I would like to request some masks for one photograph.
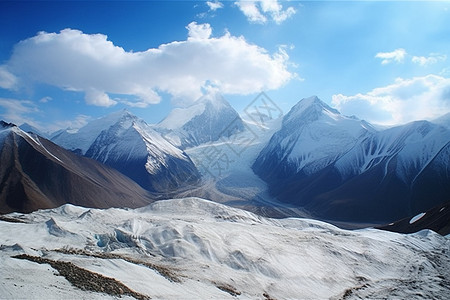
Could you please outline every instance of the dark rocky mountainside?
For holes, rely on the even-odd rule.
[[[140,207],[153,201],[151,195],[130,179],[119,172],[94,160],[76,155],[39,136],[26,133],[15,126],[2,122],[0,129],[0,213],[19,212],[29,212],[45,208],[53,208],[68,203],[81,206],[101,208],[116,207]]]

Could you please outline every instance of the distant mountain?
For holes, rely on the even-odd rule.
[[[29,212],[44,208],[53,208],[66,203],[89,207],[105,208],[112,207],[139,207],[152,202],[150,194],[141,188],[134,182],[117,171],[93,160],[76,155],[37,135],[27,133],[16,126],[0,121],[0,213],[8,213],[13,211],[22,212]]]
[[[143,121],[127,111],[123,110],[93,121],[89,123],[75,133],[64,132],[52,139],[62,146],[113,167],[137,182],[141,186],[149,191],[165,193],[196,184],[200,180],[200,175],[188,155],[170,143]]]
[[[71,130],[62,130],[52,135],[51,140],[55,143],[69,150],[79,154],[84,155],[89,148],[102,131],[112,126],[118,122],[120,122],[120,119],[125,115],[129,114],[129,112],[125,110],[121,110],[90,122],[85,126],[75,131]]]
[[[450,113],[448,113],[432,121],[432,123],[440,125],[446,127],[448,129],[450,129]]]
[[[31,133],[33,133],[45,138],[47,138],[49,137],[48,134],[41,131],[35,127],[27,123],[23,123],[23,124],[19,126],[19,128],[26,132]]]
[[[275,133],[267,146],[263,149],[253,165],[254,171],[269,184],[271,193],[281,201],[303,207],[318,217],[331,220],[372,222],[394,221],[427,209],[450,200],[450,130],[423,120],[385,130],[377,131],[368,123],[353,118],[345,117],[316,98],[316,97],[301,100],[284,118],[281,130]]]
[[[165,138],[175,145],[183,149],[201,144],[218,140],[222,137],[228,137],[236,133],[244,130],[244,125],[239,115],[223,97],[217,93],[212,93],[204,96],[198,100],[191,106],[184,108],[176,108],[170,112],[171,113],[154,128],[162,133]]]

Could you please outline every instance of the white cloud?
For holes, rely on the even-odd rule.
[[[217,11],[215,10],[220,9],[224,7],[223,3],[222,3],[218,1],[210,2],[212,1],[207,1],[206,3],[211,11]]]
[[[0,107],[3,108],[4,112],[0,113],[0,118],[8,122],[11,122],[17,125],[20,125],[25,122],[40,129],[39,123],[38,125],[29,115],[40,111],[35,104],[31,101],[27,100],[22,100],[6,98],[0,98]]]
[[[257,6],[256,2],[252,1],[239,1],[235,3],[248,19],[250,22],[255,23],[263,23],[267,22],[267,18],[262,14],[260,10]]]
[[[186,29],[188,29],[188,39],[209,39],[212,33],[212,29],[209,23],[201,24],[197,24],[197,22],[192,22],[186,26]]]
[[[361,118],[375,123],[389,125],[400,124],[423,119],[430,120],[449,112],[450,112],[450,79],[435,75],[428,75],[423,77],[415,77],[411,79],[398,79],[392,84],[385,87],[376,88],[365,94],[359,94],[352,96],[345,96],[341,94],[333,95],[332,100],[332,104],[345,115],[355,115]]]
[[[100,34],[86,34],[77,30],[65,29],[58,33],[49,33],[41,32],[34,37],[22,41],[15,46],[12,56],[0,70],[7,70],[7,76],[11,75],[16,79],[2,86],[6,88],[14,88],[21,84],[36,82],[44,83],[68,90],[84,92],[86,104],[102,106],[111,106],[118,102],[127,102],[135,106],[144,107],[152,103],[157,103],[161,100],[158,92],[166,92],[177,98],[198,99],[207,85],[214,85],[224,94],[248,94],[267,89],[277,89],[296,76],[288,70],[288,56],[284,53],[278,52],[270,54],[263,48],[247,42],[244,37],[233,36],[228,32],[220,37],[211,37],[212,29],[209,24],[199,24],[192,22],[187,26],[188,38],[184,41],[176,41],[142,52],[128,52],[107,40],[107,36]],[[125,100],[121,100],[121,95],[131,95]]]
[[[17,84],[17,80],[16,76],[15,76],[7,70],[5,66],[0,66],[0,88],[7,89],[13,89],[15,88]]]
[[[441,61],[445,61],[447,58],[447,56],[446,55],[436,54],[429,54],[431,55],[427,57],[421,56],[413,56],[411,60],[412,62],[420,65],[421,66],[426,66],[437,63],[437,62]]]
[[[244,0],[240,0],[235,3],[248,19],[250,22],[257,23],[266,23],[269,17],[276,23],[280,24],[297,12],[293,7],[288,7],[287,9],[283,9],[282,5],[276,0],[260,0],[252,1]]]
[[[391,52],[380,52],[375,55],[376,58],[378,58],[382,59],[382,64],[388,64],[392,62],[402,63],[407,53],[402,47]]]
[[[38,101],[41,103],[47,103],[53,100],[52,97],[47,96],[42,98]]]
[[[91,105],[107,107],[114,105],[118,102],[113,100],[104,92],[98,90],[94,88],[90,88],[85,91],[85,100],[87,104]]]

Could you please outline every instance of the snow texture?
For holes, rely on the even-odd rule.
[[[48,259],[71,262],[80,267],[118,280],[134,291],[158,299],[274,299],[403,298],[446,298],[450,292],[448,279],[450,275],[449,239],[427,230],[409,236],[370,229],[355,231],[342,230],[323,222],[305,219],[289,219],[279,220],[263,218],[251,213],[197,198],[185,198],[157,202],[139,209],[91,209],[67,205],[51,210],[43,210],[26,215],[16,213],[8,215],[9,221],[0,221],[0,262],[2,266],[0,298],[16,299],[21,298],[109,298],[106,294],[90,292],[75,288],[48,265],[12,258],[23,253]],[[11,223],[11,218],[22,223]]]

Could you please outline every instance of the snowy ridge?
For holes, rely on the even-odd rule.
[[[157,202],[141,209],[90,209],[66,205],[56,209],[39,211],[28,215],[12,214],[7,216],[26,223],[11,223],[0,220],[0,261],[2,265],[0,298],[39,297],[104,298],[108,295],[78,289],[56,274],[50,266],[17,259],[12,256],[24,253],[57,261],[71,262],[79,267],[114,278],[133,290],[155,299],[205,298],[222,299],[255,299],[274,298],[278,299],[309,298],[319,299],[340,298],[351,293],[352,297],[369,298],[390,297],[411,298],[419,293],[431,298],[441,298],[449,294],[449,287],[445,282],[449,275],[450,258],[447,250],[450,245],[449,239],[426,230],[409,236],[370,229],[352,232],[343,230],[322,222],[304,219],[275,220],[262,218],[245,211],[234,209],[199,198],[187,198]],[[30,282],[32,288],[24,289],[17,286],[17,282]]]
[[[450,141],[450,130],[442,126],[425,121],[417,121],[404,125],[378,131],[370,124],[352,117],[343,116],[336,110],[331,108],[316,97],[302,99],[284,118],[281,130],[275,133],[271,141],[260,155],[260,160],[270,156],[277,157],[288,165],[295,166],[297,172],[303,171],[306,175],[315,173],[329,165],[335,165],[344,180],[352,176],[361,174],[380,164],[384,165],[384,176],[389,172],[389,164],[392,159],[396,158],[395,172],[404,182],[410,184],[434,158]],[[438,123],[447,120],[444,115]]]
[[[336,166],[344,178],[362,173],[379,164],[384,163],[384,175],[388,174],[388,167],[391,160],[395,157],[396,161],[395,173],[406,183],[411,184],[414,180],[421,172],[447,144],[450,140],[450,131],[441,126],[435,125],[426,121],[417,121],[412,123],[378,132],[367,138],[361,141],[349,152],[336,163]]]
[[[117,122],[109,128],[102,131],[86,152],[86,155],[104,163],[111,160],[125,162],[136,159],[147,158],[146,167],[150,174],[155,174],[163,166],[167,167],[166,161],[168,156],[172,156],[180,159],[187,160],[187,156],[179,149],[168,142],[143,121],[132,115],[126,114]]]
[[[233,134],[244,130],[244,126],[238,114],[222,96],[218,93],[210,93],[203,96],[190,106],[183,108],[175,108],[165,119],[155,126],[155,130],[162,133],[165,138],[178,147],[184,149],[206,143],[216,141],[223,137],[228,137]]]
[[[85,154],[86,152],[95,140],[100,134],[104,130],[115,124],[124,118],[130,118],[134,117],[127,110],[122,110],[97,119],[90,122],[85,126],[79,129],[74,132],[69,129],[58,134],[52,137],[51,140],[55,143],[69,150],[73,151],[79,149],[81,152],[81,154]]]
[[[133,124],[133,128],[139,133],[143,140],[146,146],[147,153],[149,154],[147,158],[146,168],[150,174],[156,174],[162,164],[163,165],[168,168],[167,159],[166,159],[168,155],[184,160],[189,160],[187,156],[183,151],[176,147],[171,144],[158,133],[145,123],[143,122],[137,122]]]
[[[165,128],[171,130],[179,129],[183,127],[187,123],[195,117],[203,113],[206,107],[205,102],[200,102],[186,108],[177,108],[173,109],[165,119],[158,124],[159,127]]]
[[[356,141],[375,131],[368,123],[357,119],[344,116],[321,101],[321,100],[314,96],[309,98],[303,99],[296,105],[291,110],[283,119],[282,128],[273,135],[272,139],[267,146],[261,153],[260,157],[273,155],[284,161],[288,164],[294,165],[298,173],[301,170],[307,174],[311,174],[320,170],[333,163],[345,153],[352,148]]]
[[[39,136],[36,135],[32,133],[25,132],[24,130],[17,126],[13,124],[10,125],[12,126],[4,126],[0,127],[0,146],[2,146],[4,140],[9,134],[13,133],[24,138],[29,141],[33,142],[37,147],[39,149],[40,149],[45,152],[53,158],[58,161],[62,163],[62,161],[45,147],[40,140]]]

